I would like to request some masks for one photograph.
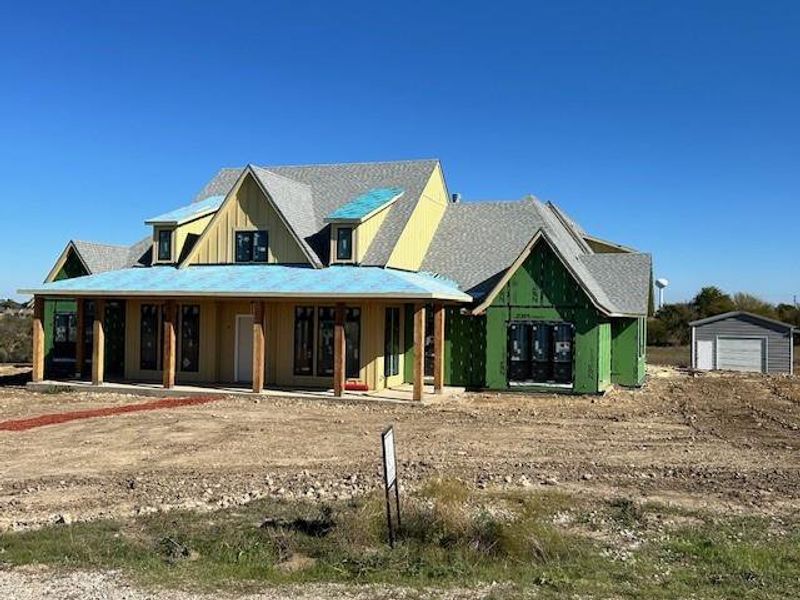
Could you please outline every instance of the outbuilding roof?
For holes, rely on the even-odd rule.
[[[192,266],[180,269],[169,266],[146,268],[129,268],[48,283],[34,289],[20,290],[24,293],[46,296],[104,296],[109,295],[138,296],[194,297],[213,296],[275,298],[291,297],[346,298],[352,299],[376,297],[391,299],[443,300],[457,302],[471,302],[472,298],[458,289],[456,282],[428,273],[416,273],[377,267],[338,266],[322,269],[298,266],[240,264],[236,265]]]
[[[795,329],[794,325],[753,313],[745,311],[731,311],[728,312],[693,321],[688,324],[692,327],[695,327],[730,318],[734,318],[743,316],[753,320],[785,328],[791,330]]]

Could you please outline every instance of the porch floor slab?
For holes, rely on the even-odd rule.
[[[333,390],[307,389],[265,388],[259,395],[246,387],[229,386],[177,385],[167,390],[157,383],[106,382],[96,386],[87,381],[73,380],[66,381],[46,380],[38,383],[28,382],[26,388],[35,392],[64,392],[115,393],[157,397],[216,396],[242,396],[250,398],[265,397],[360,401],[374,401],[407,404],[425,404],[432,401],[438,401],[464,392],[464,388],[456,387],[444,387],[441,394],[434,395],[433,386],[425,385],[422,403],[412,400],[413,385],[407,384],[388,389],[360,392],[348,391],[338,398],[334,396]]]

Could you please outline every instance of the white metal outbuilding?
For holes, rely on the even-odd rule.
[[[743,311],[734,311],[695,321],[690,324],[692,331],[692,367],[699,370],[728,370],[750,372],[777,373],[793,374],[793,338],[795,329],[792,325]]]

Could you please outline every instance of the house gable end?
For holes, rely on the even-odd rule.
[[[180,266],[200,264],[232,264],[236,262],[235,249],[236,232],[263,230],[267,231],[268,239],[268,262],[284,264],[315,264],[284,217],[267,191],[261,184],[249,166],[241,174],[238,180],[227,194],[226,198],[193,247],[182,261]]]
[[[490,307],[507,306],[524,306],[548,308],[563,307],[578,309],[594,309],[591,300],[551,247],[544,236],[540,236],[533,245],[526,257],[513,271],[493,297]]]
[[[45,283],[91,274],[91,272],[72,241],[70,241],[64,249],[45,279]]]

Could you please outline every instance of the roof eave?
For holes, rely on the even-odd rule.
[[[472,302],[472,298],[467,295],[439,293],[434,292],[420,293],[349,293],[339,294],[327,292],[274,292],[252,291],[212,292],[167,290],[157,291],[135,290],[128,291],[114,290],[51,290],[40,288],[17,289],[17,294],[40,296],[69,298],[74,297],[103,297],[107,296],[126,297],[211,298],[217,297],[232,298],[271,298],[275,299],[298,298],[337,298],[354,300],[361,299],[410,300],[438,300],[459,303],[467,303]]]

